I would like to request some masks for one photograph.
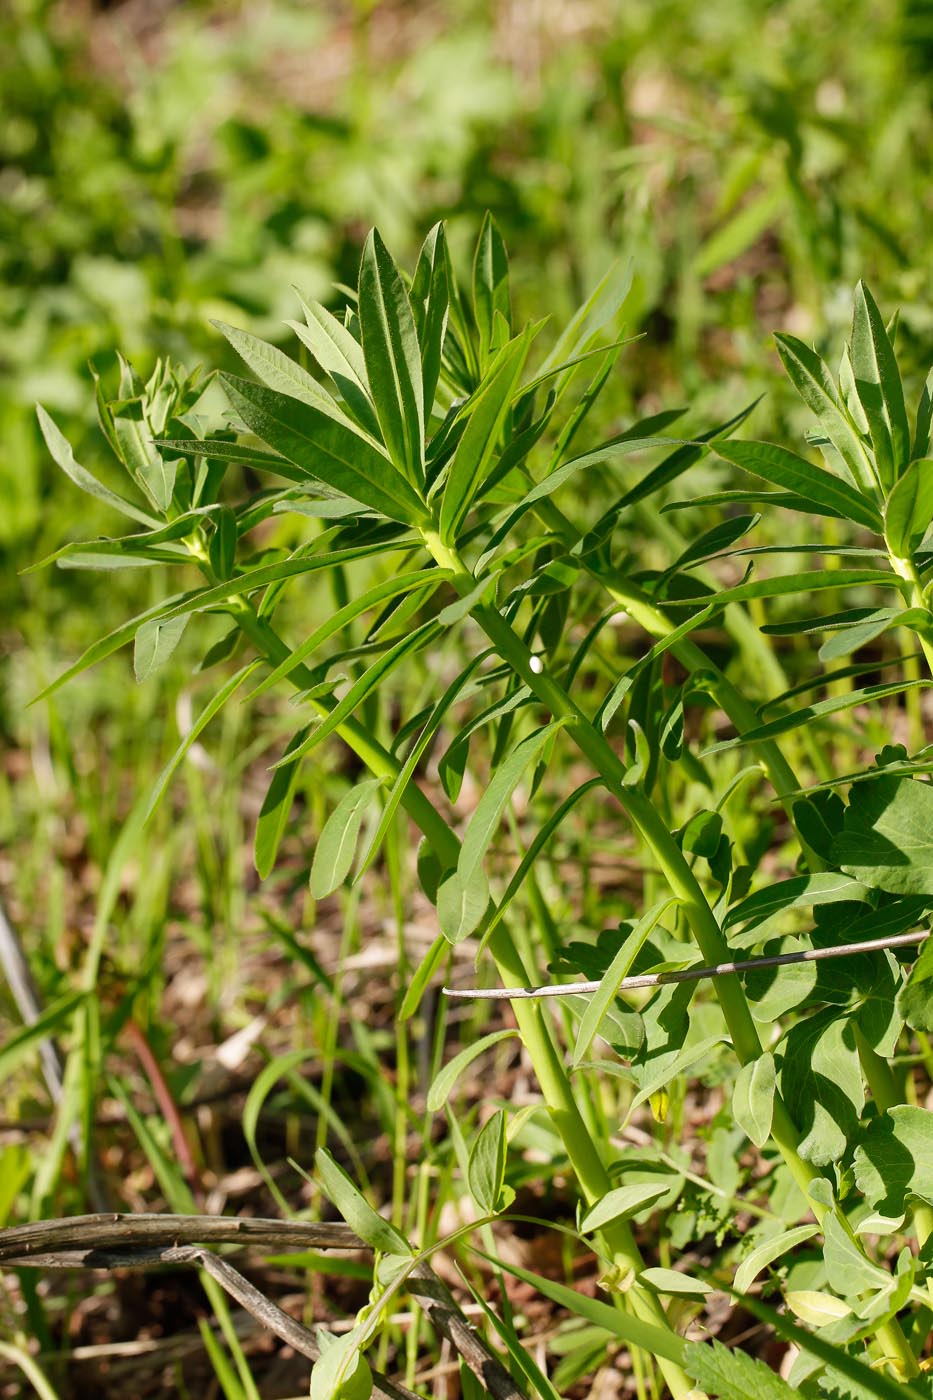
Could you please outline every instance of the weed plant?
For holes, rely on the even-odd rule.
[[[389,1219],[374,1212],[354,1136],[322,1097],[314,1186],[377,1251],[370,1299],[312,1371],[315,1397],[368,1392],[368,1355],[385,1349],[393,1303],[419,1259],[444,1246],[473,1261],[464,1277],[528,1392],[551,1397],[625,1348],[641,1395],[926,1395],[933,1135],[926,1108],[933,954],[891,947],[698,980],[666,982],[632,999],[617,995],[625,977],[917,934],[933,901],[933,809],[922,715],[933,652],[926,532],[933,512],[930,383],[909,414],[890,325],[860,283],[838,374],[796,336],[778,335],[779,356],[814,423],[803,451],[744,438],[747,405],[712,427],[665,410],[585,447],[590,412],[627,349],[616,333],[632,275],[614,267],[560,332],[514,319],[505,244],[487,216],[463,291],[440,224],[428,235],[409,279],[372,232],[343,316],[304,300],[299,360],[240,328],[222,327],[250,375],[222,374],[230,412],[219,422],[201,379],[163,361],[144,384],[125,363],[117,399],[97,395],[101,426],[131,485],[117,494],[85,470],[46,411],[39,418],[50,454],[75,485],[134,522],[130,535],[65,544],[52,558],[64,568],[153,571],[175,590],[94,643],[44,695],[131,642],[140,682],[182,654],[199,656],[205,701],[155,783],[135,803],[103,887],[78,991],[53,1017],[73,1019],[65,1092],[35,1200],[45,1201],[74,1122],[90,1123],[114,1025],[102,1027],[96,995],[123,859],[150,846],[146,826],[209,725],[272,690],[291,688],[294,703],[254,832],[257,874],[272,876],[299,787],[338,744],[355,756],[351,782],[322,825],[308,873],[314,901],[345,895],[384,874],[397,936],[397,1008],[387,1042],[356,1024],[356,1063],[377,1077],[380,1054],[393,1056],[394,1086],[377,1088],[394,1159]],[[577,1214],[547,1225],[599,1260],[599,1299],[498,1256],[498,1230],[517,1210],[516,1192],[567,1178]],[[466,1041],[456,1058],[441,1064],[446,1014],[435,994],[444,975],[463,983],[465,946],[480,970],[516,990],[578,972],[599,983],[592,999],[512,999],[514,1020]],[[533,1287],[571,1316],[554,1378],[545,1376],[511,1312],[489,1308],[476,1261]],[[786,1381],[743,1350],[684,1337],[714,1291],[723,1290],[798,1349]],[[463,1106],[463,1076],[516,1037],[538,1084],[530,1103]],[[590,867],[596,853],[634,874],[628,916],[587,937],[600,913]],[[257,1129],[268,1096],[306,1052],[272,1058],[249,1097],[243,1128],[262,1171]],[[684,532],[676,552],[632,526],[658,492]],[[676,1141],[689,1127],[697,1092],[716,1103],[701,1172]],[[439,934],[417,960],[409,954],[406,907],[427,900]],[[132,1118],[173,1207],[182,1199],[156,1133]],[[816,637],[825,669],[785,678],[786,647]],[[452,1237],[441,1231],[437,1178],[471,1210]],[[729,465],[729,490],[691,488],[711,461]],[[617,467],[645,452],[655,463],[622,489]],[[629,1132],[650,1110],[655,1133],[633,1146]],[[577,832],[571,861],[550,860],[567,830]],[[7,1049],[10,1066],[36,1042],[32,1030]],[[289,950],[309,966],[297,929],[282,928]],[[763,516],[777,543],[747,543]],[[432,1144],[432,1116],[444,1112],[448,1134]],[[780,540],[794,514],[807,534]],[[326,1003],[334,986],[310,964]],[[268,1177],[281,1209],[290,1194]],[[736,1236],[738,1212],[756,1223]]]

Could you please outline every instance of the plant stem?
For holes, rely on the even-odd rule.
[[[565,1065],[540,1007],[528,1002],[513,1008],[523,1043],[532,1061],[548,1112],[563,1142],[587,1206],[601,1200],[612,1187],[611,1178],[582,1117]],[[402,803],[445,865],[456,866],[461,842],[419,787],[411,781],[404,792]],[[393,780],[401,766],[361,725],[351,718],[338,728],[339,735],[376,775]],[[617,1220],[600,1232],[607,1255],[623,1275],[638,1275],[645,1266],[628,1224]],[[260,619],[248,603],[236,608],[236,620],[244,632],[274,667],[291,653],[266,620]],[[527,984],[531,981],[520,955],[503,922],[491,935],[489,947],[503,981]],[[634,1316],[670,1330],[670,1325],[658,1298],[634,1282],[624,1297]],[[696,1391],[693,1383],[675,1362],[658,1357],[657,1361],[676,1400]],[[296,666],[289,677],[299,690],[309,687],[310,674],[304,666]],[[324,715],[329,709],[323,701],[310,702]]]

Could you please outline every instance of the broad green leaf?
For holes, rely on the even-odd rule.
[[[489,887],[483,868],[479,865],[466,874],[456,870],[445,878],[439,886],[437,894],[437,911],[439,924],[444,937],[452,944],[457,944],[474,932],[481,923],[489,904]]]
[[[877,305],[865,285],[860,280],[855,291],[850,353],[855,388],[868,422],[881,482],[889,491],[911,457],[910,434],[900,376],[893,347]]]
[[[887,1215],[902,1213],[913,1196],[933,1205],[933,1114],[920,1107],[900,1105],[890,1109],[871,1121],[855,1152],[854,1165],[856,1183],[870,1207],[881,1209]]]
[[[285,832],[301,765],[299,759],[276,768],[262,804],[254,836],[254,865],[261,879],[266,879],[273,869],[280,844]],[[288,743],[286,754],[299,748],[309,733],[307,726],[297,732]]]
[[[449,544],[455,543],[462,523],[476,494],[480,489],[531,344],[528,330],[504,347],[497,357],[477,394],[464,431],[450,464],[441,506],[440,529],[442,539]]]
[[[75,485],[85,492],[131,518],[150,528],[158,528],[160,522],[154,517],[97,481],[95,477],[76,461],[71,447],[51,417],[41,405],[36,405],[36,411],[41,431],[53,460]]]
[[[919,955],[911,968],[907,981],[900,990],[897,997],[897,1008],[906,1023],[914,1029],[926,1032],[933,1032],[933,938],[929,938],[921,947]]]
[[[310,874],[311,895],[316,899],[322,899],[338,888],[349,874],[355,853],[361,825],[366,809],[382,784],[383,779],[375,778],[357,783],[339,802],[322,829],[315,851]]]
[[[581,1232],[588,1233],[596,1231],[617,1220],[632,1218],[668,1192],[671,1183],[666,1179],[656,1183],[646,1182],[620,1187],[610,1191],[585,1213],[580,1223]]]
[[[792,1026],[786,1036],[781,1076],[781,1089],[789,1112],[800,1132],[798,1151],[805,1161],[821,1167],[840,1160],[854,1136],[864,1102],[864,1091],[860,1062],[853,1028],[848,1019],[840,1016],[838,1007],[831,1006]]]
[[[762,1148],[770,1136],[773,1113],[776,1082],[776,1074],[774,1056],[766,1050],[761,1056],[743,1066],[737,1077],[733,1096],[732,1107],[734,1120],[757,1148]]]
[[[311,1369],[310,1400],[368,1400],[374,1392],[372,1371],[360,1348],[362,1327],[357,1327],[337,1339],[319,1328],[317,1334],[322,1353]]]
[[[373,230],[368,237],[361,260],[359,282],[359,313],[363,349],[370,390],[386,447],[397,468],[413,483],[420,484],[424,477],[424,399],[420,350],[410,301],[399,271],[377,231]]]
[[[852,1307],[835,1296],[826,1292],[817,1290],[792,1290],[784,1295],[787,1306],[795,1316],[812,1327],[820,1328],[849,1317],[852,1313]]]
[[[791,1400],[799,1393],[763,1362],[738,1348],[731,1349],[714,1339],[711,1343],[688,1343],[685,1349],[684,1368],[692,1379],[696,1380],[701,1389],[723,1400]]]
[[[336,404],[324,387],[296,362],[280,350],[251,334],[219,321],[212,321],[213,325],[220,330],[243,361],[268,388],[297,399],[338,420],[342,420],[342,416]]]
[[[289,762],[310,752],[347,720],[371,693],[378,690],[383,682],[407,657],[430,643],[438,630],[435,622],[431,620],[402,638],[363,673],[346,694],[294,752],[289,758]]]
[[[751,1285],[761,1272],[792,1249],[798,1244],[810,1239],[819,1232],[819,1226],[814,1224],[798,1226],[766,1240],[754,1248],[741,1262],[736,1272],[733,1286],[736,1294],[741,1295],[747,1293]]]
[[[867,901],[871,898],[869,890],[861,883],[837,872],[829,871],[811,875],[797,876],[770,884],[733,906],[723,920],[723,931],[741,924],[751,928],[761,925],[776,915],[796,908],[811,907],[843,901]]]
[[[424,587],[439,586],[450,575],[446,572],[431,568],[396,576],[382,582],[353,599],[328,618],[280,662],[251,694],[253,698],[265,692],[289,675],[326,641],[365,613],[399,595]]]
[[[326,1148],[319,1148],[315,1154],[316,1171],[324,1191],[349,1226],[369,1245],[383,1253],[411,1256],[412,1248],[396,1227],[376,1213],[345,1171],[341,1168]]]
[[[827,1212],[823,1222],[824,1244],[824,1259],[826,1266],[828,1284],[834,1291],[846,1297],[886,1287],[891,1283],[890,1271],[871,1262],[832,1212]]]
[[[910,559],[926,533],[933,519],[933,459],[923,458],[912,462],[897,482],[886,503],[884,514],[886,540],[893,553],[903,559]]]
[[[134,650],[134,671],[137,682],[141,682],[147,679],[168,660],[178,645],[189,619],[187,614],[144,622],[136,632]]]
[[[762,442],[717,440],[713,446],[719,456],[777,486],[790,491],[810,502],[877,533],[883,530],[878,508],[848,483],[783,447]]]
[[[487,212],[484,218],[476,250],[473,267],[473,299],[476,322],[484,352],[488,353],[493,341],[494,314],[499,313],[509,328],[511,319],[507,252],[499,229],[491,214]]]
[[[621,981],[628,973],[636,957],[664,913],[679,900],[673,896],[668,896],[654,905],[644,913],[628,934],[600,982],[599,988],[588,1003],[587,1008],[579,1027],[573,1051],[572,1067],[577,1068],[586,1057],[603,1018],[616,998]]]
[[[233,404],[252,431],[269,446],[305,470],[310,477],[318,478],[355,500],[363,502],[389,518],[408,524],[427,523],[426,507],[410,485],[378,447],[348,424],[329,417],[318,409],[245,380],[224,374],[222,378]]]
[[[427,1098],[427,1108],[429,1112],[436,1112],[442,1108],[447,1101],[457,1080],[473,1061],[494,1045],[504,1040],[517,1036],[518,1032],[512,1028],[491,1033],[468,1045],[443,1067],[436,1076],[428,1089]]]
[[[440,372],[450,297],[448,285],[448,260],[446,256],[446,237],[443,224],[438,222],[430,231],[420,251],[410,291],[410,300],[421,353],[424,420],[428,424],[433,409]]]
[[[504,1184],[507,1149],[505,1110],[497,1109],[481,1129],[470,1153],[468,1171],[469,1188],[475,1202],[484,1215],[496,1214],[510,1203]]]
[[[780,357],[801,398],[817,417],[823,430],[849,470],[852,484],[863,493],[869,493],[874,485],[870,466],[860,437],[833,382],[829,369],[818,354],[797,338],[788,334],[776,334],[775,339]]]
[[[834,845],[834,863],[868,886],[896,894],[933,895],[933,786],[922,780],[882,776],[853,788],[845,818],[844,830],[837,836]]]
[[[745,731],[734,738],[711,746],[703,751],[702,757],[731,748],[752,744],[769,739],[805,724],[815,719],[838,713],[857,706],[879,701],[914,688],[929,688],[933,683],[928,680],[912,680],[873,685],[817,701],[800,709]]]
[[[210,700],[186,734],[156,780],[146,809],[145,820],[149,819],[162,797],[172,777],[187,753],[214,717],[255,670],[260,662],[253,662],[242,669],[229,679]]]
[[[378,439],[379,425],[369,390],[362,347],[343,323],[321,304],[315,301],[307,302],[300,298],[306,324],[291,320],[287,322],[331,379],[342,397],[349,412],[366,432]]]

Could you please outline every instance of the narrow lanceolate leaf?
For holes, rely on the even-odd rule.
[[[883,525],[877,507],[846,482],[787,449],[772,444],[750,441],[717,441],[713,447],[719,456],[777,486],[790,491],[805,500],[880,534]]]
[[[278,454],[251,446],[225,440],[205,439],[184,439],[166,440],[156,439],[156,446],[190,456],[200,456],[214,461],[233,462],[272,472],[296,483],[308,484],[308,474]]]
[[[598,990],[589,1003],[580,1024],[573,1053],[573,1068],[577,1067],[585,1060],[601,1022],[615,1000],[621,981],[628,973],[638,953],[666,910],[678,901],[675,897],[669,896],[651,907],[638,921],[627,936],[602,979]]]
[[[448,283],[448,260],[446,254],[446,241],[443,224],[439,223],[429,232],[420,252],[410,291],[410,298],[421,354],[424,421],[429,422],[433,408],[441,368],[443,345],[447,322],[450,298]]]
[[[505,1112],[499,1108],[482,1128],[470,1153],[468,1169],[468,1182],[472,1196],[483,1214],[490,1215],[501,1209],[504,1203],[502,1199],[507,1150]]]
[[[855,292],[850,354],[856,392],[867,419],[881,481],[887,491],[891,488],[910,458],[910,435],[902,385],[893,347],[879,310],[871,294],[860,281]]]
[[[231,677],[209,701],[182,740],[155,782],[146,810],[145,821],[149,819],[162,797],[173,775],[189,750],[212,720],[260,663],[255,660]]]
[[[351,427],[306,404],[245,380],[224,374],[223,379],[233,404],[249,428],[265,443],[314,477],[393,520],[407,524],[426,523],[428,511],[412,487],[378,447]]]
[[[734,1284],[735,1292],[740,1295],[746,1292],[750,1286],[763,1270],[798,1244],[811,1238],[820,1230],[816,1224],[795,1227],[763,1242],[754,1249],[742,1261],[735,1275]]]
[[[340,412],[330,394],[303,368],[279,349],[246,332],[219,321],[213,321],[213,325],[220,330],[243,361],[267,387],[311,405],[329,416],[340,418]]]
[[[596,1231],[615,1221],[630,1218],[642,1211],[670,1190],[671,1178],[665,1178],[656,1182],[643,1182],[617,1188],[611,1191],[587,1211],[580,1223],[580,1229],[585,1233]]]
[[[563,726],[564,721],[558,720],[543,726],[518,744],[505,760],[500,764],[482,796],[472,817],[464,838],[457,869],[463,879],[468,879],[481,864],[500,823],[507,804],[526,770],[555,732]]]
[[[64,473],[82,490],[125,515],[151,528],[159,526],[159,520],[103,485],[75,460],[72,448],[50,416],[41,405],[37,405],[36,410],[40,428],[52,458]]]
[[[878,701],[915,688],[928,688],[933,682],[925,680],[886,683],[866,687],[810,704],[800,709],[748,730],[733,739],[716,744],[705,750],[703,756],[731,748],[755,743],[772,738],[821,717],[831,715],[859,705]]]
[[[382,778],[361,781],[343,797],[323,827],[315,851],[310,874],[310,890],[314,899],[322,899],[338,888],[348,875],[355,855],[360,830],[365,812],[382,783]]]
[[[319,1148],[315,1155],[315,1167],[324,1191],[349,1226],[370,1246],[384,1253],[410,1255],[411,1248],[408,1242],[390,1222],[384,1219],[372,1208],[344,1170],[339,1166],[327,1149]]]
[[[922,540],[933,520],[933,459],[923,458],[912,462],[897,482],[887,501],[884,514],[886,539],[892,552],[901,558],[909,559]]]
[[[530,336],[528,330],[504,347],[491,369],[486,382],[480,390],[449,468],[441,509],[440,528],[442,539],[449,544],[455,543],[462,523],[483,481],[529,350]]]
[[[385,444],[391,459],[410,481],[419,484],[423,481],[424,445],[424,401],[420,350],[411,306],[405,286],[395,264],[377,231],[373,230],[368,237],[361,262],[359,286],[359,312],[363,349],[370,389]]]
[[[599,331],[611,322],[623,305],[631,289],[633,278],[633,264],[627,263],[612,266],[587,300],[577,311],[563,332],[539,371],[545,373],[566,361],[572,360],[589,346]]]
[[[285,832],[301,765],[300,759],[286,762],[275,771],[261,807],[254,838],[254,865],[261,879],[266,879],[273,869],[280,844]],[[300,747],[309,732],[307,725],[293,736],[286,750],[286,758]]]
[[[776,334],[775,339],[782,362],[801,398],[817,417],[821,427],[847,467],[853,485],[864,494],[870,494],[874,484],[870,465],[858,432],[834,383],[828,367],[817,353],[796,337],[788,334]]]
[[[473,268],[473,296],[475,317],[484,351],[488,353],[493,337],[494,319],[497,312],[502,316],[507,326],[511,323],[508,258],[501,234],[491,214],[486,212],[476,250]]]
[[[506,1039],[515,1037],[518,1033],[513,1029],[505,1029],[491,1033],[468,1045],[443,1067],[436,1076],[427,1092],[427,1107],[429,1112],[435,1112],[443,1107],[450,1095],[457,1080],[473,1061],[494,1045]]]
[[[379,434],[378,421],[369,391],[365,363],[361,346],[344,324],[325,307],[316,301],[306,302],[299,297],[305,318],[306,325],[296,321],[287,322],[311,353],[324,372],[329,375],[343,399],[347,409],[359,425],[368,433],[377,438]]]
[[[136,399],[111,405],[112,430],[117,446],[118,455],[144,492],[160,512],[165,513],[171,505],[178,462],[163,456],[153,443],[150,425],[144,420],[142,402]]]

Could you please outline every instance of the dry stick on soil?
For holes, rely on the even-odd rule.
[[[131,1215],[108,1214],[36,1222],[0,1230],[0,1265],[54,1269],[75,1268],[136,1268],[156,1264],[189,1264],[202,1268],[256,1319],[301,1354],[315,1361],[320,1353],[313,1334],[263,1295],[226,1261],[202,1247],[205,1243],[320,1248],[367,1248],[363,1241],[345,1224],[261,1219],[149,1214]],[[523,1400],[522,1394],[498,1358],[489,1350],[425,1259],[413,1268],[408,1289],[435,1328],[449,1340],[494,1400]],[[374,1372],[374,1392],[400,1400],[418,1400],[411,1391]]]
[[[914,945],[925,941],[931,931],[925,930],[901,935],[834,947],[811,949],[793,953],[650,974],[635,975],[623,978],[617,985],[617,992],[656,987],[669,984],[736,974],[757,969],[821,961],[838,957]],[[516,1000],[596,993],[603,983],[595,980],[525,988],[459,989],[443,987],[444,994],[455,998]]]

